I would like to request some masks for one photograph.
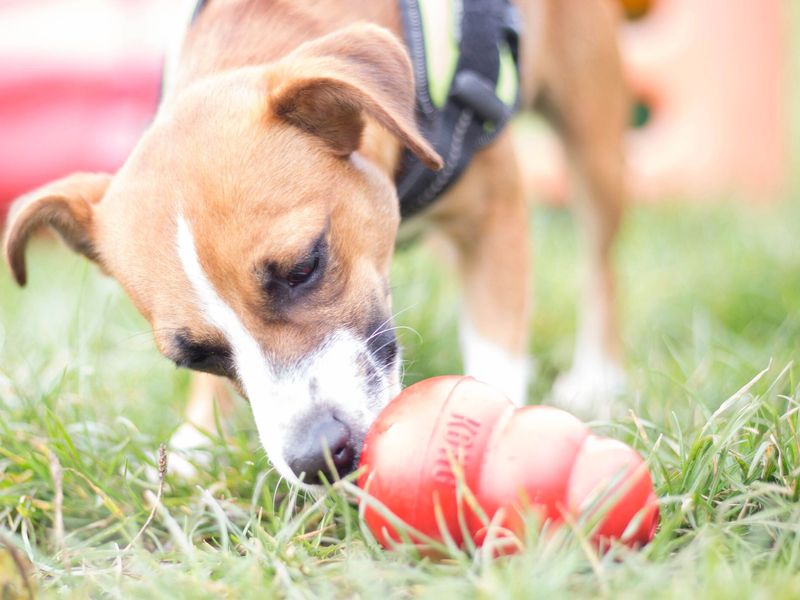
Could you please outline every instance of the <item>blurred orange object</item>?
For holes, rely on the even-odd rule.
[[[646,15],[651,11],[656,0],[619,0],[628,19],[637,19]]]
[[[620,30],[620,43],[634,101],[638,103],[639,126],[631,130],[628,148],[629,188],[633,199],[717,198],[725,194],[741,195],[755,200],[772,199],[780,193],[786,178],[788,134],[784,6],[780,0],[620,0],[631,18]],[[549,134],[538,132],[522,136],[529,188],[551,198],[562,199],[566,194],[563,153]]]

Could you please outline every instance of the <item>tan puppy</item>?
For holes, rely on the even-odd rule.
[[[291,481],[319,482],[319,472],[332,477],[324,459],[327,448],[340,475],[353,470],[366,429],[383,406],[400,390],[399,353],[392,326],[389,269],[400,219],[393,179],[403,147],[434,169],[443,163],[415,126],[413,79],[394,1],[321,0],[307,5],[293,0],[213,0],[188,33],[161,111],[117,175],[76,174],[20,198],[8,222],[5,253],[17,282],[26,283],[25,246],[30,234],[42,224],[55,228],[72,248],[86,255],[117,280],[151,324],[160,351],[179,365],[211,374],[195,384],[188,411],[190,422],[202,429],[213,429],[212,404],[219,376],[229,378],[250,401],[262,443],[275,467]],[[578,214],[585,230],[589,260],[582,317],[573,372],[558,384],[565,398],[579,403],[621,383],[609,251],[622,208],[622,139],[628,111],[615,41],[614,11],[606,0],[531,0],[523,5],[528,30],[523,53],[526,102],[537,102],[562,133],[575,177]],[[464,287],[462,339],[466,371],[504,389],[518,403],[525,402],[529,303],[527,226],[528,216],[508,130],[477,156],[459,181],[418,219],[443,231],[456,248]],[[176,446],[193,446],[202,436],[187,426],[177,435]],[[218,395],[222,412],[228,404]]]

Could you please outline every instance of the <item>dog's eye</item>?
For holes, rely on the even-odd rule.
[[[286,277],[286,281],[290,287],[295,287],[303,284],[309,281],[317,269],[320,261],[319,252],[315,251],[305,259],[293,267]]]
[[[326,241],[322,235],[316,241],[310,250],[303,254],[301,259],[292,266],[271,262],[267,262],[257,271],[257,275],[260,279],[262,288],[273,302],[287,302],[297,300],[314,290],[320,282],[327,268],[328,260],[328,247]]]

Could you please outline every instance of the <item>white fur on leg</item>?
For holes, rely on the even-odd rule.
[[[467,318],[463,317],[460,324],[460,339],[465,373],[500,390],[517,406],[523,406],[526,402],[530,367],[528,357],[516,355],[481,336],[475,329]]]
[[[553,387],[553,399],[555,403],[583,418],[609,418],[614,411],[616,399],[625,392],[627,380],[624,370],[615,362],[604,357],[594,355],[575,362],[569,371],[559,376]]]
[[[196,465],[206,468],[211,464],[211,458],[208,452],[203,450],[211,445],[211,441],[190,423],[186,422],[181,425],[171,437],[168,448],[168,471],[187,479],[195,479],[198,474]],[[187,457],[191,458],[192,462],[188,461]]]
[[[559,376],[553,387],[553,399],[556,404],[585,418],[605,418],[611,416],[614,411],[616,400],[626,390],[627,376],[618,361],[603,349],[603,331],[604,323],[603,308],[600,303],[603,297],[600,293],[587,296],[584,302],[581,323],[576,340],[576,347],[572,368],[566,373]]]

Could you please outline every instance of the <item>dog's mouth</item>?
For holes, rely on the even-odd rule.
[[[258,391],[255,396],[248,394],[261,441],[273,465],[291,483],[307,488],[333,483],[349,476],[357,469],[367,431],[382,410],[400,389],[400,364],[395,336],[360,338],[345,330],[340,330],[330,337],[308,357],[291,368],[274,372],[272,379],[253,377],[245,389]]]

